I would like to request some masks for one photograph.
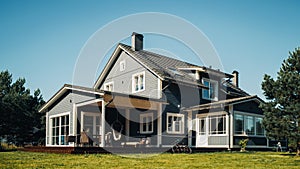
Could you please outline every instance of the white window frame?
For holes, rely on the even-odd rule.
[[[64,112],[66,113],[61,113],[54,115],[49,116],[49,122],[50,120],[49,129],[49,146],[70,146],[68,142],[65,143],[67,144],[61,144],[62,138],[62,136],[65,136],[65,140],[66,142],[66,137],[71,134],[70,133],[71,121],[70,112]],[[58,138],[59,136],[58,140],[58,144],[53,144],[53,119],[58,117],[59,118],[59,122],[58,127],[59,127]],[[69,118],[69,125],[68,123],[69,129],[69,133],[66,135],[62,135],[61,130],[62,125],[61,121],[61,117],[63,117],[64,116],[68,116]],[[67,126],[66,124],[65,126]]]
[[[266,133],[262,125],[263,132],[261,132],[263,133],[258,135],[257,132],[257,119],[259,119],[259,117],[262,121],[260,122],[264,122],[263,121],[263,117],[261,117],[255,116],[255,121],[254,119],[255,123],[255,135],[257,136],[265,136],[265,132]]]
[[[196,118],[200,121],[198,121],[198,129],[197,129],[199,133],[199,135],[206,135],[207,134],[206,129],[207,128],[206,117],[200,117]]]
[[[154,128],[153,121],[153,113],[143,113],[145,114],[140,114],[140,133],[143,134],[148,134],[153,133],[153,126]],[[143,130],[144,120],[145,117],[147,119],[145,123],[146,123],[146,130]],[[151,130],[149,130],[150,127],[149,126],[151,125]],[[150,118],[152,120],[149,120],[149,116]]]
[[[113,82],[108,82],[104,84],[104,90],[109,91],[114,91],[114,82],[112,81]]]
[[[265,130],[263,130],[263,134],[259,135],[257,135],[256,130],[257,130],[256,127],[256,119],[258,118],[262,118],[263,120],[263,115],[254,114],[245,112],[235,111],[234,112],[234,119],[233,121],[235,122],[235,118],[237,114],[240,115],[242,115],[243,119],[243,130],[242,134],[236,134],[235,131],[236,124],[234,123],[234,135],[237,136],[252,136],[259,137],[263,137],[267,136],[264,134],[266,134]],[[246,116],[251,116],[253,117],[254,129],[254,134],[247,134],[246,131],[246,123],[245,125]]]
[[[234,125],[234,129],[233,133],[236,135],[245,135],[244,132],[245,134],[244,128],[245,124],[244,123],[244,115],[239,113],[235,113],[233,117],[234,117],[234,121],[233,119]],[[242,125],[241,123],[242,127],[241,125],[242,131],[236,131],[236,120],[237,116],[242,116],[238,118],[240,118],[241,121],[242,119]]]
[[[184,116],[185,118],[184,114],[172,113],[167,113],[166,125],[167,133],[170,134],[184,134],[184,128],[185,124],[183,123],[185,123]],[[172,117],[171,131],[169,128],[169,117]],[[179,123],[179,131],[175,131],[175,127],[176,123]],[[181,119],[181,121],[174,121],[174,117],[180,117]]]
[[[253,116],[248,115],[244,115],[244,131],[246,134],[247,135],[256,135],[255,133],[255,129],[256,129],[254,122],[255,124],[255,117]],[[251,128],[250,129],[248,132],[247,134],[248,127],[249,127],[253,127],[253,131],[251,133],[251,130],[250,132]]]
[[[145,80],[145,71],[138,73],[132,75],[132,93],[136,93],[139,92],[144,91],[146,87]],[[141,76],[143,76],[143,80],[141,83]],[[136,83],[136,76],[138,80],[137,81],[138,81],[137,84]],[[138,88],[136,91],[136,85],[138,86],[137,89]],[[141,85],[143,85],[143,87],[141,90]]]
[[[98,113],[86,112],[82,112],[81,117],[81,131],[85,130],[84,129],[84,116],[88,116],[93,118],[93,124],[92,129],[93,127],[93,133],[89,133],[93,135],[93,138],[95,138],[101,135],[102,131],[102,127],[101,122],[102,124],[101,115]],[[96,122],[96,117],[99,117],[99,121],[100,123],[98,126]],[[95,132],[97,131],[97,126],[99,130],[99,133]]]
[[[204,86],[204,81],[208,82],[209,84],[209,89],[202,89],[202,98],[205,99],[209,100],[218,101],[218,81],[205,78],[202,78],[202,83]],[[209,97],[210,95],[211,90],[210,88],[210,84],[213,83],[215,87],[214,89],[215,93],[215,97],[214,98],[206,97],[204,94],[204,90],[207,90],[208,92]]]
[[[120,71],[124,71],[126,68],[126,62],[127,61],[123,60],[121,61],[120,62]]]
[[[226,114],[221,114],[217,115],[214,115],[206,117],[208,118],[208,132],[209,136],[222,136],[227,135],[227,118]],[[223,130],[218,131],[220,130],[218,130],[219,126],[218,127],[219,121],[218,119],[220,118],[223,118]],[[211,121],[213,118],[217,119],[216,121],[215,128],[211,128]],[[213,130],[211,129],[216,129],[216,131],[214,132],[218,132],[216,133],[212,133],[215,131]],[[219,133],[220,131],[224,133]]]

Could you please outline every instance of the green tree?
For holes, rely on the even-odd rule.
[[[25,88],[25,84],[26,82],[24,78],[20,78],[13,83],[12,79],[12,75],[7,71],[2,71],[0,74],[0,138],[4,138],[10,141],[15,142],[21,144],[25,141],[38,141],[40,138],[44,138],[44,132],[43,130],[45,125],[42,119],[44,114],[38,113],[38,109],[44,102],[41,93],[39,89],[36,90],[33,95],[30,94],[30,90]]]
[[[289,53],[289,55],[287,59],[283,61],[280,69],[277,73],[277,78],[275,79],[268,75],[264,75],[264,78],[262,84],[262,88],[268,101],[260,106],[264,109],[265,116],[263,123],[267,132],[267,136],[270,138],[281,139],[288,139],[291,144],[296,145],[300,140],[300,125],[299,127],[300,119],[300,48],[296,48],[295,51]],[[297,156],[300,152],[298,145],[297,148]]]

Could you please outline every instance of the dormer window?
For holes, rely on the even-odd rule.
[[[208,89],[202,89],[202,95],[203,99],[212,100],[217,101],[218,99],[218,82],[213,80],[207,79],[202,79],[202,84],[203,82],[204,86],[208,87]]]

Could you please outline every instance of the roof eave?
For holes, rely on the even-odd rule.
[[[256,95],[251,95],[253,96],[245,96],[244,99],[238,100],[239,98],[232,99],[219,101],[220,102],[214,102],[201,105],[191,107],[184,110],[185,111],[196,111],[203,110],[207,109],[220,107],[221,105],[224,106],[239,104],[246,102],[252,101],[256,101],[258,103],[263,103],[265,102]],[[229,102],[226,102],[227,101]]]
[[[97,80],[96,81],[93,87],[95,89],[99,88],[104,78],[108,72],[109,68],[113,63],[117,57],[117,56],[121,51],[122,48],[120,48],[120,42],[115,49],[112,55],[109,60],[106,64]]]
[[[88,88],[77,86],[72,85],[68,84],[66,84],[61,88],[60,88],[58,92],[56,92],[42,107],[37,111],[41,112],[45,112],[51,105],[55,103],[55,101],[59,99],[62,96],[69,90],[75,91],[88,93],[92,94],[103,95],[104,93],[103,91],[97,90],[87,90]]]

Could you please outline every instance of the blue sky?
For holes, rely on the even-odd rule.
[[[252,94],[257,94],[262,97],[261,82],[264,74],[269,74],[274,77],[284,59],[288,56],[288,52],[300,46],[299,11],[300,1],[246,1],[203,1],[199,0],[191,1],[147,1],[143,0],[131,1],[96,1],[66,0],[60,1],[52,0],[46,1],[30,0],[26,1],[6,0],[0,0],[0,71],[8,70],[12,73],[14,78],[23,77],[27,80],[26,86],[32,90],[40,88],[45,99],[49,99],[64,83],[72,83],[72,79],[75,63],[81,49],[92,34],[105,25],[114,20],[127,15],[144,12],[159,12],[172,14],[187,20],[201,30],[210,40],[218,52],[225,71],[229,73],[235,70],[240,71],[240,87]],[[183,56],[185,60],[189,61],[189,56]],[[128,32],[129,37],[132,32]]]

